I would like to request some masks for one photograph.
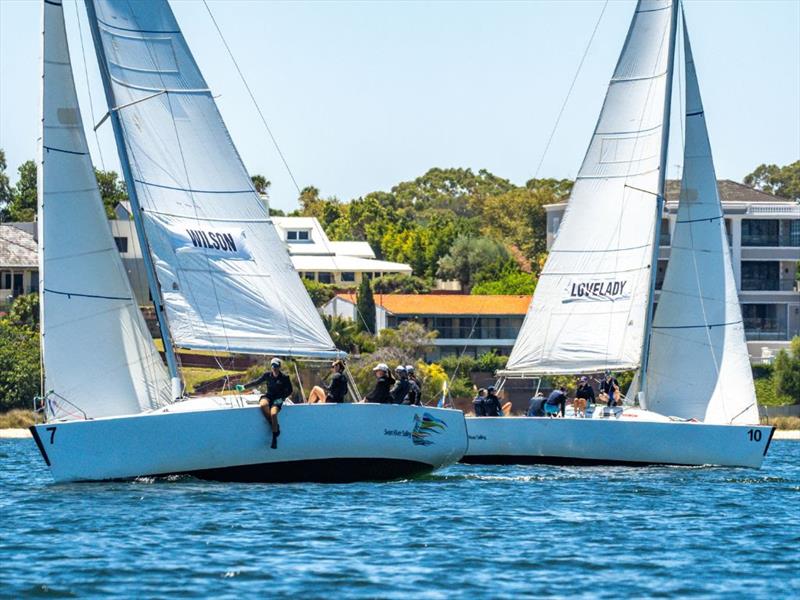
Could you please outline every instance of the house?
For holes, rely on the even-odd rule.
[[[302,277],[323,283],[345,286],[356,286],[364,276],[370,278],[390,274],[412,274],[412,268],[406,264],[378,260],[370,245],[363,241],[330,241],[317,219],[312,217],[271,217],[277,233],[286,244],[294,267]],[[142,255],[131,214],[130,202],[121,202],[115,207],[116,219],[109,221],[113,234],[138,301],[140,305],[150,303],[150,295]]]
[[[407,264],[378,260],[370,245],[363,241],[331,241],[317,219],[313,217],[272,217],[272,221],[281,237],[287,245],[295,269],[305,278],[328,284],[349,285],[358,284],[364,276],[370,278],[390,274],[402,274],[411,275],[413,269]]]
[[[0,307],[7,307],[15,297],[25,294],[39,292],[39,280],[38,249],[36,223],[0,223]]]
[[[375,294],[376,314],[376,328],[378,332],[386,327],[394,328],[404,322],[413,321],[421,323],[426,329],[439,332],[434,343],[434,351],[425,358],[433,361],[441,356],[465,353],[474,357],[489,351],[505,355],[510,353],[523,322],[531,297],[527,295],[485,295],[435,294]],[[356,296],[352,293],[339,293],[321,309],[324,314],[356,320]]]
[[[750,356],[756,360],[773,355],[778,349],[787,347],[792,337],[800,334],[800,288],[797,277],[800,260],[800,203],[768,194],[730,180],[719,180],[718,184],[731,253],[733,269],[743,315]],[[677,215],[680,181],[670,179],[666,186],[666,202],[662,219],[656,289],[660,289],[669,259],[671,236]],[[568,202],[562,202],[545,206],[547,217],[547,245],[549,249],[555,239]]]

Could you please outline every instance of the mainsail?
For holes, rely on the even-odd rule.
[[[332,356],[338,353],[292,264],[236,150],[205,81],[166,1],[86,0],[90,21],[111,111],[115,112],[121,127],[126,180],[137,201],[136,225],[142,228],[152,257],[173,343],[181,347],[225,350],[247,353],[273,353],[303,356]]]
[[[50,0],[43,3],[43,57],[42,124],[40,155],[38,225],[41,286],[42,348],[46,391],[50,392],[47,406],[50,418],[91,418],[138,413],[164,404],[169,398],[166,372],[137,305],[109,227],[97,185],[84,132],[73,79],[61,4]]]
[[[644,397],[647,408],[663,414],[698,419],[708,423],[759,423],[757,405],[742,319],[706,124],[689,38],[684,21],[684,44],[686,72],[686,132],[683,176],[676,222],[673,233],[670,256],[653,323]]]
[[[606,369],[634,369],[640,364],[651,284],[651,270],[666,155],[667,131],[665,115],[669,108],[676,9],[671,0],[639,0],[594,133],[571,194],[562,223],[543,270],[524,323],[508,362],[506,372],[533,374],[590,372]]]

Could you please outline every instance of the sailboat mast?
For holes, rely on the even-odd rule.
[[[135,227],[144,260],[149,289],[154,305],[158,324],[162,337],[167,364],[172,384],[172,394],[175,398],[181,395],[182,383],[171,333],[167,323],[161,292],[144,227],[140,205],[131,170],[129,158],[113,92],[110,85],[110,79],[105,52],[100,36],[97,17],[92,0],[85,0],[89,20],[89,24],[102,76],[103,85],[123,175],[127,185],[127,192],[131,205]]]
[[[658,269],[657,269],[660,246],[661,223],[665,201],[665,181],[671,114],[672,89],[677,28],[677,19],[680,0],[674,0],[671,9],[671,27],[669,42],[667,73],[665,85],[665,96],[661,150],[658,179],[658,191],[656,201],[656,217],[654,221],[653,246],[650,274],[650,288],[647,307],[642,355],[639,374],[640,388],[646,401],[647,369],[654,311],[654,298]]]

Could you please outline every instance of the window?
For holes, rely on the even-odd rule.
[[[780,264],[776,261],[743,261],[741,271],[742,281],[741,286],[743,291],[778,291],[780,288]]]
[[[330,272],[319,272],[317,278],[318,282],[327,284],[331,284],[333,281],[333,274]]]
[[[310,230],[286,230],[286,240],[289,242],[306,242],[310,241]]]
[[[0,288],[5,289],[11,289],[11,273],[7,271],[0,271]]]
[[[31,277],[30,284],[30,293],[38,293],[39,289],[39,274],[38,270],[32,270],[30,277]]]
[[[742,246],[779,246],[779,221],[776,219],[742,219]]]
[[[117,248],[120,253],[128,253],[128,237],[119,237],[115,236],[114,238]]]
[[[786,339],[786,306],[781,304],[742,304],[742,312],[746,336],[750,340]]]
[[[355,282],[355,273],[353,272],[342,272],[341,275],[341,280],[344,282]]]
[[[662,217],[660,225],[660,246],[668,246],[671,244],[670,225],[669,219]]]
[[[667,260],[659,260],[657,264],[657,269],[655,285],[655,290],[660,290],[662,287],[665,275],[668,262]]]
[[[303,274],[302,272],[302,277],[309,280],[315,280],[315,273],[313,272],[304,272]]]

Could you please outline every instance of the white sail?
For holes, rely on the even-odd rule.
[[[62,6],[53,0],[46,0],[43,6],[43,78],[41,150],[39,174],[39,257],[41,282],[42,346],[46,391],[54,391],[49,397],[49,416],[56,418],[90,418],[137,413],[163,405],[169,399],[166,372],[137,305],[109,227],[96,182],[82,124],[69,56]]]
[[[670,0],[639,0],[594,133],[571,194],[559,232],[549,254],[524,323],[509,360],[506,371],[535,374],[591,372],[606,369],[633,369],[640,364],[647,316],[658,200],[662,192],[667,131],[665,122],[671,79],[672,52],[676,11]]]
[[[688,36],[684,24],[684,40],[686,71],[686,131],[683,178],[669,261],[654,318],[647,371],[645,397],[647,408],[662,414],[698,419],[708,423],[740,423],[755,424],[759,422],[754,387],[737,292],[704,113]]]
[[[205,81],[166,1],[134,2],[111,0],[86,0],[111,109],[119,115],[130,171],[127,184],[135,189],[141,211],[140,216],[155,267],[174,345],[183,347],[227,350],[248,353],[274,353],[307,356],[331,356],[338,353],[292,264],[234,146]]]

